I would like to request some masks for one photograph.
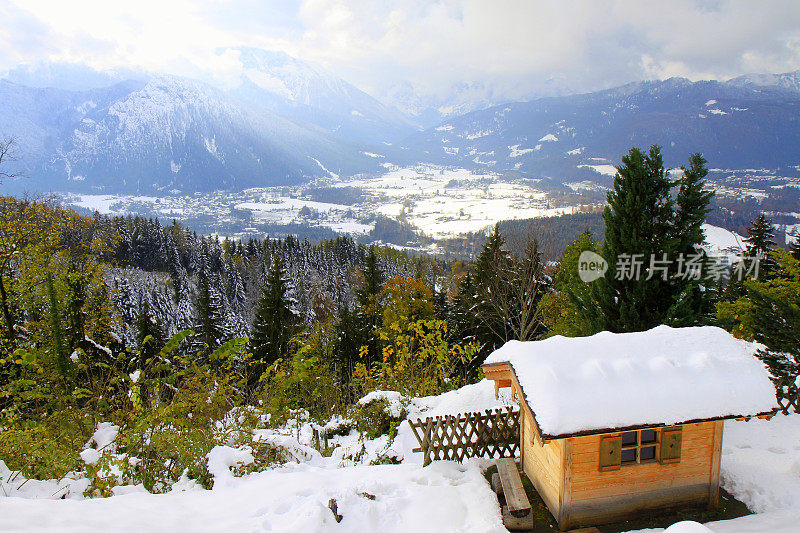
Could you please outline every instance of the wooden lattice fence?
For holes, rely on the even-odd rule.
[[[777,391],[776,396],[779,407],[776,410],[776,412],[782,412],[785,414],[796,413],[800,413],[800,392],[795,380],[791,380],[787,379],[778,383],[776,387]]]
[[[424,419],[409,420],[409,424],[420,446],[412,451],[423,453],[425,466],[433,460],[454,460],[459,461],[471,457],[515,457],[519,448],[519,436],[520,420],[519,411],[512,408],[485,410],[487,411],[432,417]]]

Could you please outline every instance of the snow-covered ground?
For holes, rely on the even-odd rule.
[[[209,467],[215,477],[215,488],[207,491],[186,480],[178,483],[169,494],[153,495],[136,486],[117,491],[119,495],[102,499],[83,499],[78,491],[61,500],[51,490],[55,482],[26,482],[0,464],[0,493],[12,496],[0,499],[0,531],[249,531],[306,532],[310,531],[389,532],[504,532],[497,500],[481,473],[490,460],[471,460],[465,463],[437,462],[422,468],[419,455],[410,451],[416,444],[405,422],[392,443],[382,436],[382,444],[356,462],[342,459],[343,454],[325,458],[309,445],[311,428],[306,422],[295,428],[268,434],[293,449],[296,460],[274,469],[235,478],[227,468],[239,461],[247,461],[248,452],[220,446],[209,455]],[[778,415],[771,420],[729,421],[725,423],[721,478],[724,487],[758,514],[732,520],[706,524],[680,523],[665,530],[669,533],[757,533],[794,533],[800,530],[800,415]],[[404,399],[396,393],[377,393],[372,396],[386,399],[396,410],[403,406],[411,416],[427,416],[486,409],[507,404],[508,398],[494,399],[492,382],[485,381],[436,397]],[[402,464],[369,466],[365,463],[390,449]],[[352,434],[341,437],[343,446],[358,446],[358,435]],[[327,504],[334,498],[342,521],[337,523]],[[97,437],[102,441],[114,432],[105,425]],[[663,530],[641,530],[655,533]]]
[[[547,193],[535,187],[535,180],[507,179],[498,174],[432,165],[417,165],[410,167],[397,167],[387,163],[384,175],[332,179],[291,187],[254,188],[238,192],[223,192],[161,197],[125,195],[65,195],[65,204],[108,214],[137,214],[182,220],[201,217],[205,220],[213,220],[221,234],[231,234],[233,226],[246,233],[258,234],[257,226],[268,224],[278,225],[303,224],[355,235],[367,234],[374,227],[376,215],[402,220],[431,237],[444,238],[485,229],[502,220],[552,216],[577,211],[583,204],[553,206]],[[356,189],[362,194],[349,205],[311,199],[308,192],[315,187]],[[585,184],[573,190],[595,190]]]
[[[711,256],[720,256],[733,257],[742,254],[746,247],[745,238],[737,233],[731,231],[720,227],[708,224],[703,224],[702,228],[704,232],[706,240],[706,249]]]

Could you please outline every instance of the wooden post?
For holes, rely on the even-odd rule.
[[[716,420],[714,430],[713,446],[709,484],[709,508],[716,508],[719,503],[719,486],[720,466],[724,424],[724,420]]]
[[[562,481],[559,487],[559,512],[558,523],[562,530],[569,523],[569,510],[572,493],[571,481],[572,483],[572,466],[573,456],[572,458],[573,443],[571,438],[561,439],[562,468],[563,476]]]

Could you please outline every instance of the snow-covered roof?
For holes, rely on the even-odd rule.
[[[543,436],[552,437],[609,429],[663,424],[668,425],[738,415],[746,416],[764,413],[776,406],[775,390],[763,365],[754,355],[762,345],[737,339],[723,329],[708,326],[683,328],[660,326],[648,331],[618,334],[603,332],[589,337],[571,338],[559,336],[532,342],[510,341],[488,356],[484,364],[510,363]]]

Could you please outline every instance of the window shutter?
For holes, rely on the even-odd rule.
[[[601,437],[600,443],[599,464],[599,469],[601,472],[621,469],[621,435],[609,436]]]
[[[682,427],[664,428],[661,433],[660,460],[661,464],[679,463],[681,458],[682,436]]]

